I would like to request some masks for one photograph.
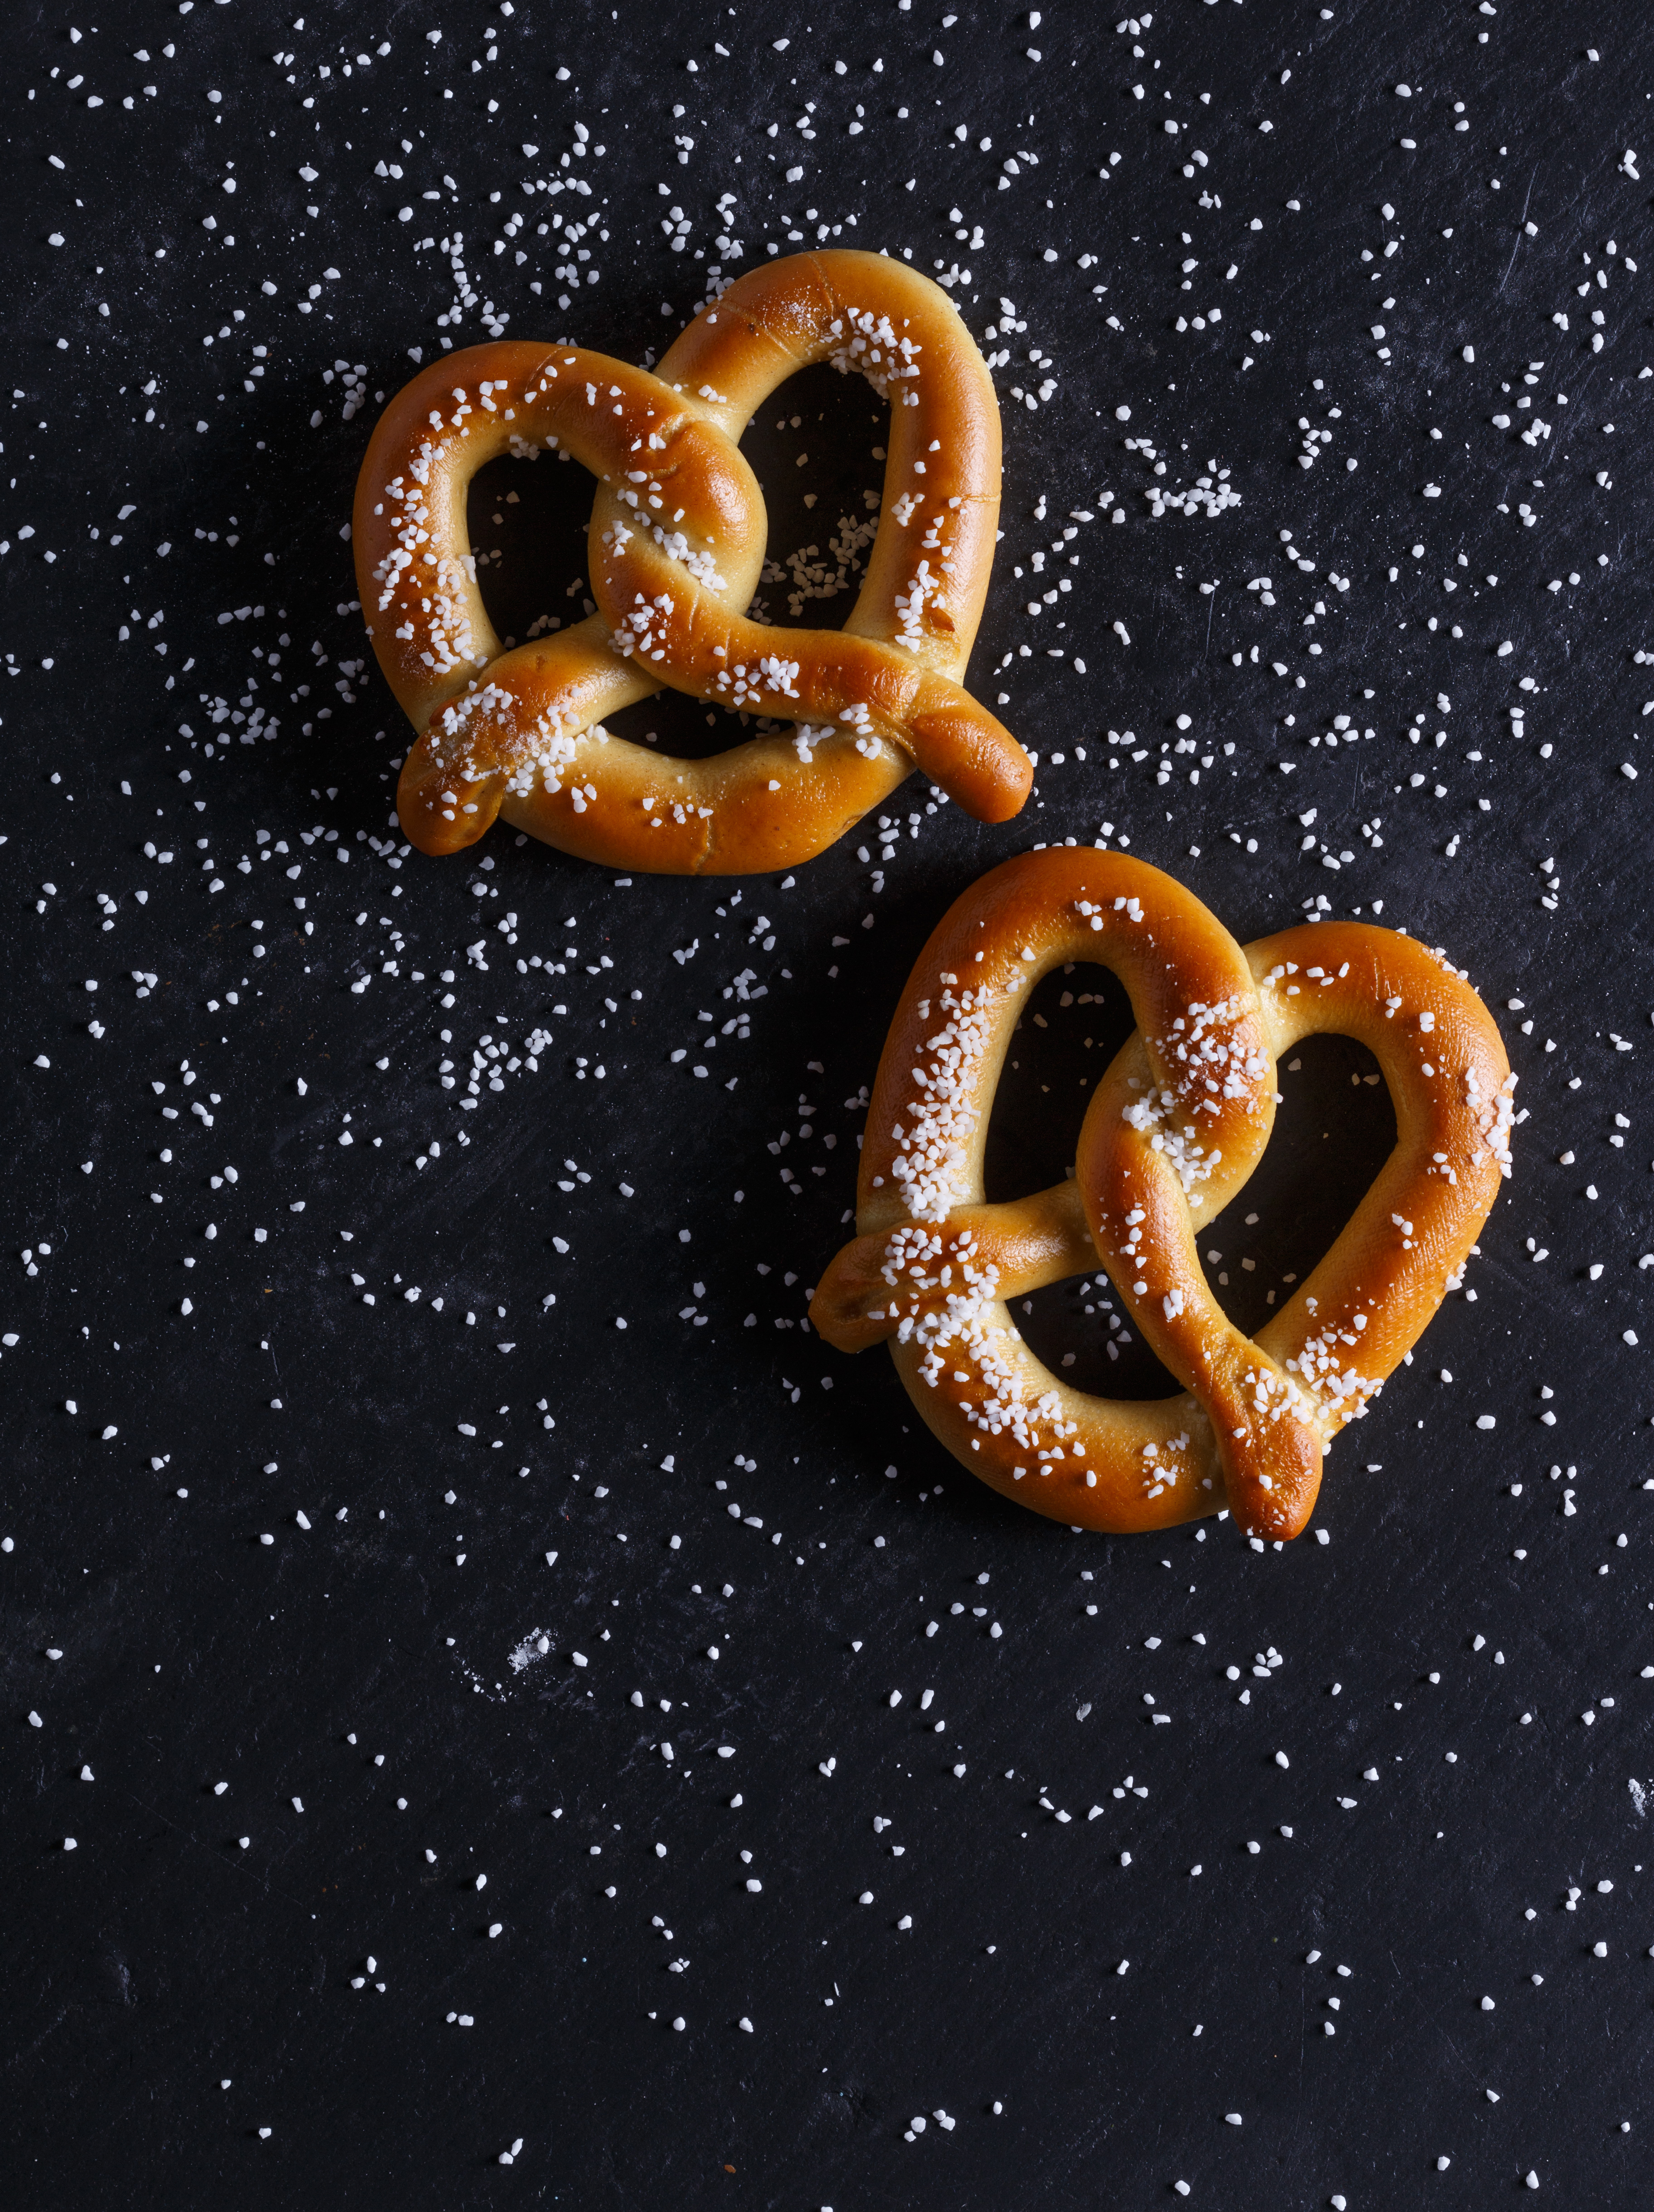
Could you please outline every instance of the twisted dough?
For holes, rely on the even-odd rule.
[[[873,254],[836,251],[782,258],[747,274],[687,327],[653,374],[578,348],[506,341],[447,356],[417,377],[386,408],[370,441],[357,486],[353,532],[360,593],[375,655],[420,737],[402,769],[398,810],[410,841],[434,855],[472,844],[498,814],[544,842],[605,865],[678,873],[769,872],[809,860],[887,796],[916,764],[979,819],[1001,821],[1019,810],[1032,768],[1017,741],[960,686],[986,595],[1000,501],[1000,424],[986,365],[946,293],[902,264]],[[824,359],[864,375],[892,404],[883,513],[861,592],[842,632],[770,629],[745,615],[763,566],[767,525],[762,495],[735,442],[755,410],[795,370]],[[555,448],[571,453],[600,479],[589,531],[590,575],[600,612],[569,630],[502,652],[477,591],[465,518],[467,485],[490,458]],[[748,714],[794,716],[795,726],[693,762],[610,738],[600,722],[666,684]]]
[[[1320,1484],[1323,1448],[1369,1404],[1457,1279],[1509,1167],[1513,1083],[1497,1030],[1479,998],[1444,958],[1398,933],[1353,923],[1305,925],[1241,949],[1194,896],[1161,872],[1122,854],[1056,848],[1006,862],[958,900],[921,954],[893,1021],[875,1085],[860,1164],[856,1237],[829,1267],[810,1310],[818,1332],[846,1352],[888,1340],[902,1380],[931,1430],[974,1474],[1037,1510],[1074,1526],[1117,1532],[1163,1528],[1228,1508],[1249,1534],[1286,1539],[1306,1526]],[[1216,1305],[1200,1264],[1195,1233],[1237,1195],[1268,1145],[1276,1103],[1275,1059],[1304,1036],[1324,1030],[1355,1036],[1378,1058],[1397,1116],[1396,1148],[1330,1251],[1255,1340],[1244,1335]],[[1139,1026],[1097,1086],[1080,1133],[1073,1182],[1007,1205],[986,1203],[982,1158],[993,1096],[1026,995],[1053,966],[1090,959],[1112,969],[1128,989]],[[1117,1402],[1073,1391],[1037,1361],[1017,1333],[1007,1302],[1103,1264],[1148,1344],[1186,1391],[1171,1401]]]

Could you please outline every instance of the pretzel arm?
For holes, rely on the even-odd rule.
[[[1098,1087],[1079,1141],[1076,1166],[1100,1256],[1124,1304],[1155,1356],[1207,1407],[1227,1502],[1246,1532],[1282,1538],[1299,1533],[1313,1508],[1321,1475],[1321,1440],[1289,1378],[1218,1306],[1201,1268],[1195,1232],[1228,1198],[1199,1173],[1202,1160],[1186,1161],[1188,1184],[1164,1148],[1166,1116],[1143,1114],[1145,1095],[1163,1100],[1148,1044],[1140,1032],[1128,1040]],[[1274,1061],[1265,1055],[1250,1079],[1262,1133],[1266,1137],[1274,1118]]]
[[[623,526],[605,531],[593,560],[593,592],[614,623],[617,647],[623,653],[670,659],[674,684],[709,702],[867,742],[882,738],[898,746],[977,819],[1001,821],[1019,811],[1031,784],[1032,765],[1018,741],[954,679],[915,661],[898,646],[848,633],[781,630],[748,620],[704,591],[697,592],[660,549]]]
[[[925,1352],[915,1344],[892,1346],[892,1358],[914,1407],[939,1441],[973,1474],[1008,1498],[1066,1525],[1104,1533],[1140,1532],[1171,1527],[1221,1510],[1226,1501],[1209,1421],[1191,1395],[1149,1401],[1112,1400],[1076,1391],[1057,1381],[1025,1344],[1002,1307],[997,1307],[970,1341],[967,1365],[953,1344]]]
[[[613,492],[593,510],[593,591],[622,643],[639,611],[657,611],[647,626],[678,686],[713,702],[803,724],[837,769],[851,742],[870,761],[892,751],[917,766],[979,819],[1006,820],[1025,803],[1033,769],[1020,745],[959,684],[980,617],[997,525],[1000,455],[997,404],[980,356],[945,293],[884,257],[836,252],[775,263],[744,276],[680,338],[660,368],[733,438],[782,379],[821,360],[867,377],[892,403],[883,519],[858,604],[842,631],[780,630],[745,619],[744,600],[694,599],[656,533],[612,531],[632,493]]]
[[[684,549],[723,588],[749,595],[763,559],[762,536],[751,520],[757,489],[739,455],[644,374],[582,349],[500,344],[449,356],[412,381],[380,418],[359,480],[355,536],[365,609],[381,665],[422,737],[405,762],[398,790],[398,812],[411,842],[433,854],[455,851],[482,836],[510,793],[514,819],[559,844],[585,807],[549,803],[595,766],[586,735],[602,718],[656,691],[647,658],[613,652],[606,624],[595,617],[567,633],[502,653],[477,585],[465,519],[465,493],[477,470],[502,453],[562,449],[600,476],[623,477],[650,441],[695,453],[699,465],[675,497]],[[655,848],[657,866],[683,866],[705,845],[698,818],[677,822]]]
[[[1222,1034],[1237,1040],[1244,1059],[1263,1048],[1251,977],[1238,948],[1196,898],[1164,873],[1122,854],[1054,848],[1006,861],[956,901],[921,953],[891,1023],[870,1103],[858,1182],[858,1227],[867,1231],[911,1218],[941,1221],[957,1206],[985,1204],[984,1158],[990,1105],[1026,999],[1044,974],[1069,961],[1105,965],[1125,984],[1142,1030],[1168,1041],[1162,1076],[1175,1101],[1187,1080],[1214,1109],[1201,1108],[1196,1187],[1201,1206],[1219,1209],[1241,1188],[1268,1139],[1271,1104],[1250,1083],[1207,1094],[1205,1072],[1177,1054],[1198,1049],[1189,1007],[1234,1006]]]
[[[1000,427],[997,398],[983,359],[946,293],[915,271],[884,256],[837,249],[779,259],[748,272],[682,334],[660,365],[660,376],[692,394],[733,439],[740,437],[755,410],[794,373],[826,359],[845,374],[861,374],[891,405],[881,526],[855,607],[843,626],[848,634],[892,641],[903,626],[914,635],[909,649],[920,663],[961,680],[985,604],[1000,511]],[[933,588],[923,596],[915,623],[900,623],[895,613],[939,516],[946,519],[949,542],[945,568],[932,559]]]
[[[960,686],[942,687],[942,678],[927,677],[896,739],[906,747],[922,772],[980,822],[995,823],[1009,820],[1021,811],[1032,784],[1033,767],[1019,744]]]
[[[404,762],[398,784],[398,816],[417,848],[434,856],[451,854],[477,842],[498,815],[544,836],[558,826],[548,797],[587,771],[600,720],[658,690],[609,650],[606,626],[595,616],[566,631],[504,653],[490,668],[488,684],[439,708]]]
[[[1436,956],[1397,933],[1353,923],[1328,923],[1288,931],[1248,948],[1279,1054],[1310,1034],[1335,1031],[1365,1043],[1380,1062],[1397,1119],[1396,1146],[1330,1252],[1259,1335],[1258,1345],[1294,1376],[1313,1401],[1317,1425],[1327,1439],[1358,1417],[1412,1346],[1463,1267],[1509,1170],[1514,1082],[1497,1028],[1477,995]]]
[[[569,398],[586,386],[635,381],[638,373],[602,355],[504,341],[449,355],[424,370],[390,401],[374,430],[358,479],[351,532],[365,622],[384,674],[417,730],[423,731],[437,707],[459,695],[502,650],[476,582],[466,516],[468,487],[479,470],[502,453],[560,444],[556,405],[534,407],[547,366],[556,367],[559,396]]]
[[[1076,1184],[1067,1181],[1032,1197],[1005,1205],[965,1207],[952,1214],[936,1240],[940,1247],[933,1271],[935,1286],[927,1292],[909,1283],[898,1291],[887,1259],[892,1239],[883,1233],[860,1237],[843,1248],[830,1264],[811,1304],[811,1318],[818,1333],[837,1349],[854,1352],[897,1336],[904,1320],[911,1322],[929,1304],[946,1304],[962,1245],[968,1249],[972,1267],[984,1275],[992,1271],[1000,1299],[1007,1301],[1095,1268],[1098,1264]]]

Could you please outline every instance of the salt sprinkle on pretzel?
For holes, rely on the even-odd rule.
[[[998,407],[984,362],[946,294],[905,265],[875,254],[834,251],[778,259],[740,279],[684,330],[653,374],[576,347],[502,342],[445,356],[388,405],[371,440],[357,485],[353,535],[363,617],[385,675],[420,735],[401,772],[398,811],[409,840],[432,855],[464,849],[498,816],[554,846],[602,864],[660,872],[738,874],[793,866],[824,850],[918,767],[980,820],[1006,820],[1024,804],[1033,771],[1023,748],[960,684],[982,610],[996,536],[1000,456]],[[867,378],[891,406],[883,512],[860,596],[842,632],[770,628],[746,616],[764,557],[768,521],[760,489],[736,442],[757,409],[796,370],[823,360]],[[596,614],[568,630],[503,650],[478,592],[465,515],[467,488],[479,468],[503,452],[531,459],[555,449],[599,478],[587,545]],[[679,760],[610,736],[602,720],[667,685],[747,714],[789,718],[793,725],[704,760]]]
[[[1160,1528],[1225,1510],[1258,1538],[1295,1537],[1309,1522],[1328,1443],[1368,1407],[1461,1274],[1509,1167],[1515,1081],[1487,1009],[1443,956],[1396,932],[1348,922],[1306,925],[1242,949],[1194,896],[1161,872],[1117,853],[1057,848],[1012,860],[980,880],[952,908],[921,956],[892,1024],[873,1095],[860,1165],[856,1237],[829,1267],[810,1309],[819,1334],[846,1352],[887,1340],[906,1389],[933,1432],[974,1474],[1042,1513],[1074,1526],[1118,1533]],[[1358,1038],[1378,1058],[1396,1115],[1396,1146],[1329,1254],[1254,1340],[1217,1306],[1199,1261],[1195,1232],[1237,1196],[1263,1153],[1274,1123],[1276,1058],[1305,1036],[1328,1030]],[[1010,1204],[986,1203],[982,1163],[992,1101],[1018,1019],[1037,980],[1058,964],[1083,960],[1109,967],[1127,988],[1139,1026],[1096,1087],[1079,1137],[1073,1181]],[[1018,1334],[1008,1302],[1100,1263],[1154,1352],[1185,1388],[1182,1398],[1127,1403],[1076,1392],[1037,1360]]]

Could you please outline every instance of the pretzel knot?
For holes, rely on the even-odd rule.
[[[668,873],[742,873],[780,869],[813,857],[919,768],[980,820],[1006,820],[1024,804],[1033,771],[1023,748],[960,684],[982,609],[996,535],[1000,456],[998,408],[985,364],[946,293],[903,264],[870,253],[832,252],[780,259],[742,277],[684,331],[653,374],[575,346],[504,342],[447,356],[412,380],[380,416],[358,477],[353,532],[360,599],[380,665],[420,735],[401,772],[398,811],[409,840],[431,855],[473,844],[496,816],[567,852],[605,864]],[[755,410],[795,370],[821,361],[865,376],[892,409],[882,514],[860,594],[842,632],[774,629],[747,616],[767,544],[765,503],[736,441]],[[477,590],[465,519],[465,489],[480,466],[503,452],[532,459],[551,450],[580,461],[599,480],[587,538],[595,614],[570,629],[504,650]],[[610,736],[602,722],[666,686],[748,714],[791,722],[715,757],[682,761]]]
[[[1310,924],[1241,948],[1193,895],[1160,872],[1120,854],[1056,848],[1006,862],[958,899],[921,953],[892,1024],[872,1099],[860,1169],[858,1236],[831,1263],[810,1309],[819,1334],[846,1352],[888,1340],[902,1380],[929,1427],[964,1465],[997,1489],[1067,1524],[1121,1533],[1163,1528],[1229,1508],[1245,1533],[1284,1540],[1305,1527],[1319,1488],[1323,1449],[1347,1423],[1360,1417],[1461,1274],[1509,1166],[1515,1079],[1487,1008],[1444,957],[1393,931],[1346,922]],[[1225,1318],[1201,1269],[1195,1235],[1237,1195],[1264,1152],[1274,1119],[1277,1055],[1323,1030],[1358,1038],[1378,1058],[1396,1115],[1396,1147],[1330,1251],[1255,1340]],[[1096,1088],[1079,1134],[1073,1181],[1010,1204],[986,1203],[982,1161],[992,1100],[1010,1041],[1035,983],[1056,964],[1083,960],[1110,968],[1128,988],[1138,1025]],[[1017,1332],[1007,1302],[1102,1264],[1152,1349],[1185,1389],[1180,1398],[1128,1403],[1077,1393],[1036,1360]]]

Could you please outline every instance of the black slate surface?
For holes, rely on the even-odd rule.
[[[1645,2203],[1650,1964],[1647,1278],[1650,1171],[1646,603],[1650,33],[1634,8],[1171,5],[1116,27],[1079,6],[666,9],[195,5],[15,17],[5,72],[12,239],[0,559],[7,1146],[0,1494],[4,1920],[0,2172],[11,2205],[1132,2206],[1487,2206],[1524,2187],[1606,2209]],[[883,1355],[844,1360],[800,1329],[808,1291],[846,1231],[860,1111],[902,977],[944,905],[1000,858],[1109,821],[1250,939],[1325,900],[1442,944],[1498,1010],[1529,1116],[1469,1282],[1330,1464],[1313,1535],[1260,1555],[1223,1522],[1146,1540],[1081,1540],[982,1491],[920,1431]],[[473,864],[377,856],[406,730],[363,645],[343,523],[376,403],[451,336],[559,335],[646,360],[727,274],[818,230],[949,273],[973,332],[1006,320],[1004,540],[970,681],[1043,756],[1036,800],[1001,830],[925,809],[886,866],[855,836],[783,884],[615,879],[496,830]],[[1324,1249],[1383,1153],[1389,1124],[1353,1046],[1305,1050],[1266,1169],[1213,1237],[1241,1318]],[[875,404],[821,370],[785,392],[748,442],[771,493],[772,553],[820,544],[877,478]],[[1082,1071],[1124,1032],[1120,1006],[1061,1015],[1055,981],[994,1122],[997,1191],[1038,1188],[1071,1157]],[[586,483],[503,466],[472,497],[503,626],[579,601]],[[1140,1346],[1110,1367],[1074,1287],[1043,1294],[1030,1333],[1102,1388],[1156,1389]],[[589,178],[589,279],[565,311],[543,219],[575,203],[522,184]],[[551,1046],[462,1113],[438,1063],[544,1024]],[[1072,593],[1031,617],[1031,558],[1079,508]],[[768,987],[744,1044],[697,1018],[748,964]],[[1238,506],[1154,515],[1151,495],[1224,471]],[[695,708],[660,703],[649,726],[711,744]]]

